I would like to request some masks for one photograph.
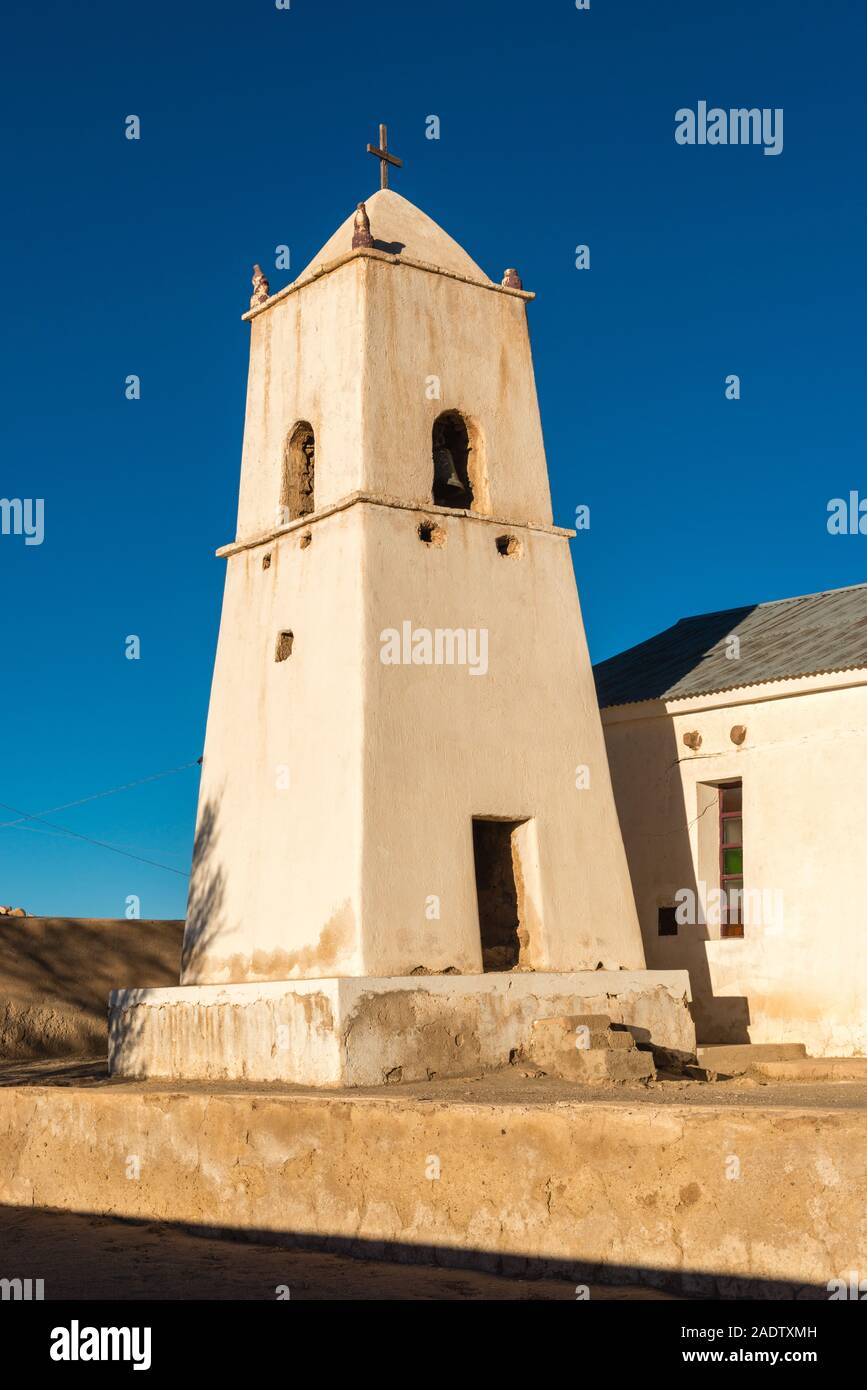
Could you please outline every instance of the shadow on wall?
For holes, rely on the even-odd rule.
[[[216,802],[210,799],[204,806],[199,817],[194,845],[186,925],[183,935],[179,974],[170,982],[172,986],[187,983],[196,983],[196,976],[212,942],[224,922],[225,877],[222,868],[216,861],[218,815]],[[148,1059],[137,1052],[145,1010],[138,1008],[126,1008],[113,1013],[109,1026],[109,1058],[123,1055],[124,1075],[145,1074]]]
[[[399,256],[406,248],[406,244],[398,241],[388,242],[375,238],[373,241],[373,248],[384,253]]]
[[[186,926],[181,963],[181,984],[195,984],[213,941],[224,925],[224,907],[226,883],[223,869],[217,858],[218,828],[218,808],[216,800],[208,799],[200,814],[195,837]]]

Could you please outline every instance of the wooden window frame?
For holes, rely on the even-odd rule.
[[[743,779],[734,779],[730,782],[719,784],[719,861],[720,885],[725,918],[720,920],[720,936],[724,938],[744,938],[743,907],[743,837]],[[741,899],[737,906],[737,919],[733,921],[729,910],[728,883],[732,880],[740,880]],[[725,869],[725,853],[732,850],[741,850],[741,871],[736,874],[726,874]],[[736,811],[725,811],[725,792],[740,788],[741,796],[741,807]],[[741,823],[740,843],[726,841],[725,834],[726,822],[739,819]]]

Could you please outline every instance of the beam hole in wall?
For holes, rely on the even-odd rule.
[[[279,633],[277,640],[275,654],[275,661],[282,662],[288,659],[292,653],[294,641],[294,635],[292,631],[285,630]]]
[[[446,542],[446,533],[444,528],[434,521],[423,519],[419,524],[417,530],[419,538],[424,544],[442,548]]]
[[[291,430],[285,442],[280,502],[282,512],[288,521],[296,520],[313,512],[315,507],[315,438],[312,426],[306,421],[299,421]]]
[[[519,556],[522,552],[522,546],[518,538],[512,535],[502,535],[497,538],[495,543],[498,554],[504,557],[510,557]]]
[[[300,549],[308,548],[312,542],[312,533],[308,531],[302,534],[300,538]]]
[[[271,558],[272,558],[270,553],[266,553],[262,559],[262,570],[268,570],[271,565]]]
[[[473,850],[483,965],[484,972],[510,971],[518,966],[525,941],[521,920],[522,875],[515,833],[527,822],[473,818]]]

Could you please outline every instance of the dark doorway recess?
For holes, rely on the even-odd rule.
[[[473,841],[477,895],[484,972],[510,971],[518,965],[520,954],[518,890],[513,852],[513,834],[522,822],[479,819],[473,819]]]

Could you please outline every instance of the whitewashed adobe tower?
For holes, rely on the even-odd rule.
[[[398,194],[384,187],[351,215],[293,284],[271,295],[260,272],[250,312],[251,348],[237,537],[225,550],[227,578],[208,721],[181,984],[230,987],[225,998],[273,998],[327,997],[334,1029],[351,980],[381,992],[407,987],[455,993],[544,972],[643,971],[643,951],[614,803],[566,532],[554,527],[523,293],[515,271],[496,285],[438,225]],[[294,1033],[293,1052],[316,1050],[307,1033]],[[294,1063],[274,1074],[318,1080]],[[185,988],[188,1005],[218,996]],[[344,1060],[325,1079],[348,1079]]]
[[[525,826],[517,832],[523,899],[522,962],[542,971],[643,966],[640,939],[614,806],[566,534],[554,530],[523,292],[495,285],[450,237],[396,192],[385,190],[367,203],[372,245],[354,247],[351,216],[291,287],[250,310],[252,338],[237,539],[226,551],[228,572],[207,733],[183,982],[259,981],[335,975],[403,976],[415,970],[481,972],[483,963],[473,836],[473,818],[496,817]],[[403,636],[406,621],[417,631],[466,631],[479,675],[465,665],[383,664],[389,629]],[[434,426],[443,415],[455,472],[469,474],[442,494],[463,507],[435,506]],[[589,767],[590,788],[576,788],[577,766]],[[471,446],[463,463],[460,419]],[[458,639],[440,654],[461,657]]]

